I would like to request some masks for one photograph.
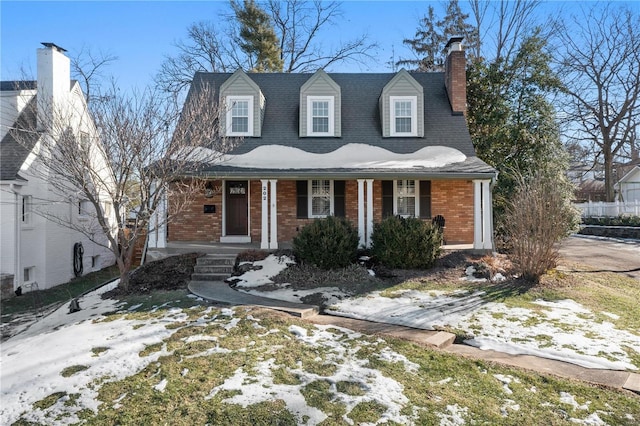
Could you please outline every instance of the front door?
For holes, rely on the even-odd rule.
[[[226,236],[244,236],[248,235],[248,181],[226,181],[225,199],[226,207]]]

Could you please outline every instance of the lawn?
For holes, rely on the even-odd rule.
[[[220,424],[283,425],[402,424],[597,424],[636,425],[640,419],[640,397],[629,392],[599,387],[481,361],[469,360],[399,340],[362,335],[346,329],[312,325],[292,317],[264,309],[216,306],[187,294],[183,287],[103,299],[100,294],[111,289],[107,287],[81,298],[82,311],[70,315],[64,306],[24,332],[3,343],[0,424]],[[427,297],[443,297],[487,305],[500,304],[505,312],[493,312],[492,323],[521,321],[510,310],[524,309],[546,315],[568,306],[573,316],[594,322],[608,323],[638,336],[637,285],[625,279],[590,273],[549,275],[541,287],[532,288],[461,280],[448,268],[433,273],[411,274],[409,279],[397,279],[383,291],[379,282],[357,283],[352,296],[338,278],[315,285],[333,287],[336,307],[347,297],[359,297],[351,306],[366,306],[369,300],[394,304],[407,300],[428,303]],[[278,293],[282,297],[309,297],[317,288],[289,289],[286,285],[273,283],[256,288]],[[527,325],[534,328],[540,321],[531,315]],[[571,298],[585,313],[565,301]],[[374,293],[363,291],[368,284]],[[544,345],[545,337],[536,337]],[[556,318],[555,326],[564,322]]]

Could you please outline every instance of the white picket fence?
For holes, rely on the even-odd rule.
[[[640,200],[634,200],[636,201],[624,202],[597,202],[577,203],[573,205],[582,212],[582,217],[614,217],[622,215],[635,216],[640,216]]]

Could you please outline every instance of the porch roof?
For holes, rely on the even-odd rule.
[[[467,157],[464,161],[446,165],[441,167],[381,168],[299,168],[294,169],[256,168],[237,167],[225,165],[217,165],[205,167],[193,172],[191,176],[221,179],[221,178],[274,179],[309,179],[313,178],[336,179],[395,179],[399,178],[422,179],[493,179],[497,178],[497,171],[477,157]]]

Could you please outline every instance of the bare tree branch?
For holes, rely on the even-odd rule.
[[[26,145],[36,136],[39,140],[34,151],[36,158],[28,172],[48,181],[53,189],[52,197],[62,201],[71,199],[89,202],[92,207],[85,212],[88,220],[79,221],[71,215],[52,210],[40,209],[37,213],[61,225],[78,231],[94,242],[110,249],[115,256],[121,275],[120,285],[126,289],[136,241],[147,231],[150,218],[167,197],[172,203],[170,216],[159,218],[158,226],[162,226],[181,212],[187,200],[203,187],[205,181],[192,179],[184,180],[184,176],[204,166],[218,161],[232,145],[219,130],[219,114],[212,89],[202,84],[188,96],[189,101],[182,112],[157,91],[147,90],[125,96],[113,85],[103,101],[95,104],[90,115],[85,102],[54,103],[38,108],[38,101],[29,103],[38,119],[28,126],[11,130],[16,140]],[[137,212],[133,225],[127,219],[131,211]],[[169,130],[174,130],[174,138],[169,137]]]
[[[565,86],[566,102],[564,106],[566,119],[579,129],[572,136],[592,146],[594,151],[601,155],[604,166],[607,201],[614,201],[614,163],[619,154],[633,150],[636,137],[636,130],[640,122],[640,32],[638,28],[639,16],[627,8],[610,5],[594,5],[571,17],[568,22],[560,22],[563,27],[560,36],[562,42],[559,67]]]
[[[87,47],[83,46],[78,53],[71,57],[71,67],[72,75],[78,79],[83,90],[87,104],[90,106],[95,96],[99,96],[100,85],[101,83],[100,79],[105,77],[103,73],[104,69],[114,62],[118,60],[117,56],[107,53],[101,51],[96,53]]]

